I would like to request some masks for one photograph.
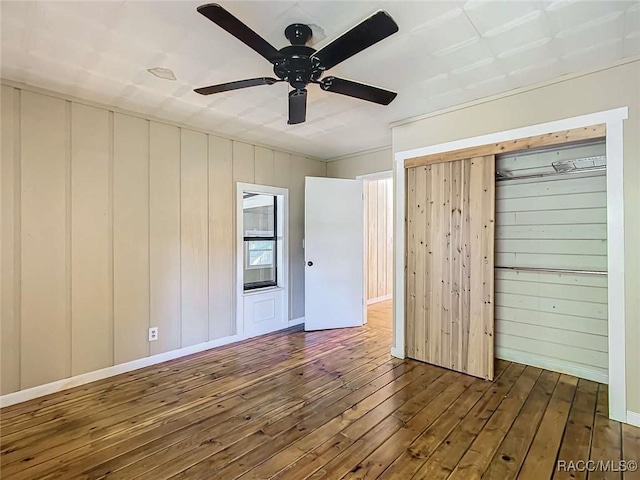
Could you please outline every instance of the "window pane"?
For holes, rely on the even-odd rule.
[[[249,264],[252,266],[268,266],[272,265],[273,261],[273,256],[271,251],[251,251],[249,255]]]
[[[245,237],[276,237],[274,225],[275,218],[274,213],[274,196],[270,195],[265,195],[245,193],[243,200],[243,228]]]
[[[245,242],[245,267],[249,268],[253,266],[273,266],[274,260],[274,256],[273,254],[275,246],[275,241],[261,241],[249,240]]]
[[[250,250],[272,250],[273,248],[273,241],[248,241],[249,249]]]
[[[276,285],[276,267],[275,262],[276,258],[275,254],[276,242],[269,240],[248,240],[244,242],[244,281],[245,289],[267,286]]]

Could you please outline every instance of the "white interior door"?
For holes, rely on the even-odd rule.
[[[315,330],[359,326],[363,325],[364,313],[364,234],[363,185],[360,180],[354,180],[306,177],[305,188],[305,330]]]

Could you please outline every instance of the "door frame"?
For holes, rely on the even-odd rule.
[[[280,290],[284,295],[282,311],[285,322],[284,328],[289,328],[289,203],[289,189],[263,185],[236,182],[236,196],[235,205],[236,209],[235,224],[235,268],[235,306],[236,334],[241,338],[247,338],[245,330],[244,313],[244,302],[245,296],[258,296],[262,294],[270,294]],[[243,281],[244,269],[244,246],[243,223],[243,192],[271,195],[282,197],[282,223],[283,227],[282,236],[282,267],[278,273],[279,279],[278,286],[252,290],[245,294]]]
[[[368,322],[367,313],[368,303],[366,298],[368,289],[368,281],[366,261],[367,260],[368,246],[367,224],[365,220],[365,227],[363,231],[364,241],[364,255],[363,270],[364,268],[363,277],[364,282],[363,289],[365,300],[363,306],[364,325]],[[390,178],[393,179],[393,170],[384,171],[356,176],[356,180],[359,180],[363,182]],[[365,211],[364,213],[366,221],[366,211],[367,205],[364,206]],[[393,287],[391,297],[393,301],[394,296]],[[395,187],[392,180],[392,188],[396,188]],[[395,245],[395,236],[393,242]],[[395,200],[395,195],[393,197]]]
[[[609,418],[628,423],[626,403],[625,302],[624,249],[623,149],[623,121],[628,118],[628,106],[614,109],[458,140],[394,153],[394,329],[394,345],[390,353],[397,358],[406,358],[405,325],[405,160],[421,156],[452,151],[489,144],[508,141],[601,124],[606,124],[607,186],[608,300],[608,352]]]

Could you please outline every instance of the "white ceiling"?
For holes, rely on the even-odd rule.
[[[252,77],[273,76],[270,63],[195,11],[201,2],[174,2],[105,1],[101,2],[1,2],[2,51],[1,74],[4,78],[179,122],[218,133],[321,158],[329,158],[391,144],[389,123],[545,80],[599,66],[640,53],[640,1],[585,0],[537,1],[298,1],[223,2],[223,6],[280,49],[288,43],[282,32],[288,24],[298,22],[318,25],[325,35],[314,45],[317,49],[378,9],[385,9],[397,22],[401,31],[330,70],[331,74],[398,91],[398,98],[388,107],[325,92],[311,85],[306,124],[287,126],[287,84],[264,86],[205,97],[194,93],[192,88]],[[178,81],[160,80],[146,71],[157,66],[173,69]]]

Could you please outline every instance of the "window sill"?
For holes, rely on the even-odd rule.
[[[243,296],[250,296],[259,294],[268,293],[274,291],[281,291],[285,289],[281,286],[269,286],[271,287],[266,287],[245,291],[243,292]]]

